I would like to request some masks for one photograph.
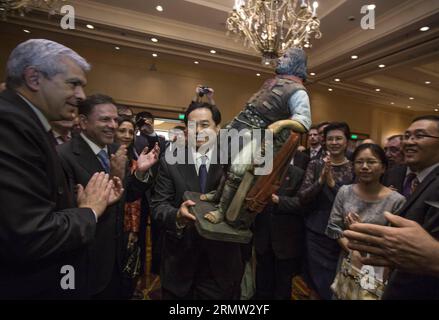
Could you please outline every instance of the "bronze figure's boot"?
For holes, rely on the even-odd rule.
[[[219,202],[218,204],[218,208],[217,210],[208,212],[204,217],[212,223],[216,224],[222,222],[224,219],[225,214],[238,188],[227,182],[226,182]]]

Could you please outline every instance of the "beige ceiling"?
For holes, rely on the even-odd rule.
[[[368,104],[399,108],[410,106],[411,110],[432,111],[439,106],[439,0],[377,0],[373,2],[360,0],[320,0],[318,9],[323,37],[313,42],[313,48],[308,51],[310,71],[317,74],[309,78],[310,90],[319,90],[331,94],[328,89],[354,97]],[[226,35],[225,21],[235,0],[77,0],[68,2],[74,6],[77,18],[75,36],[95,40],[113,45],[151,52],[153,50],[180,60],[195,59],[221,67],[255,71],[267,74],[273,71],[261,65],[259,55],[252,49],[246,48]],[[24,19],[11,17],[7,24],[18,24],[60,33],[70,33],[61,29],[53,19],[48,20],[46,15],[34,11]],[[376,5],[376,29],[363,31],[360,26],[361,15],[360,10],[361,6],[372,3]],[[84,27],[87,22],[97,26],[93,31]],[[429,31],[420,33],[419,28],[426,25],[430,27]],[[164,12],[157,12],[154,7],[159,4],[164,7]],[[153,36],[159,39],[159,43],[152,43],[149,39]],[[360,56],[356,61],[349,58],[352,54]],[[216,49],[217,55],[209,54],[210,49]],[[378,68],[378,64],[385,64],[386,68]],[[333,78],[340,78],[341,82],[335,82]]]

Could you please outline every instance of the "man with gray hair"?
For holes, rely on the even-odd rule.
[[[389,168],[391,168],[397,165],[400,165],[404,163],[404,155],[402,149],[402,135],[400,134],[396,134],[398,135],[393,135],[387,138],[387,140],[384,146],[384,150],[388,159],[389,163]]]
[[[18,45],[11,53],[7,63],[6,76],[6,90],[0,94],[0,135],[3,139],[0,148],[0,299],[57,299],[87,298],[85,266],[86,260],[85,247],[94,238],[97,220],[104,212],[107,206],[119,200],[123,190],[119,179],[110,179],[106,173],[96,173],[85,186],[77,185],[77,208],[73,208],[72,188],[66,179],[52,139],[50,121],[73,120],[79,102],[85,98],[83,88],[86,83],[85,72],[91,68],[86,61],[72,50],[58,43],[43,39],[32,39]]]

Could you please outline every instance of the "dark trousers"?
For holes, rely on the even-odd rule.
[[[192,286],[188,293],[184,296],[178,296],[168,289],[162,287],[162,300],[238,300],[240,297],[240,282],[238,281],[227,288],[224,288],[219,285],[219,281],[215,279],[212,273],[207,260],[206,257],[202,257],[198,265],[197,272],[195,272]]]
[[[316,291],[321,299],[328,300],[332,300],[333,293],[330,287],[333,282],[335,277],[338,260],[340,253],[340,247],[336,241],[327,237],[327,236],[316,233],[307,229],[306,236],[306,275],[305,279],[310,286]]]
[[[100,292],[92,296],[92,300],[119,300],[127,299],[131,298],[127,296],[125,287],[123,284],[123,279],[118,267],[114,267],[112,276],[110,281],[105,288]]]
[[[291,295],[292,277],[300,272],[301,268],[301,258],[281,259],[277,258],[272,250],[269,250],[262,255],[258,254],[256,256],[256,290],[255,299],[271,300],[291,300]]]

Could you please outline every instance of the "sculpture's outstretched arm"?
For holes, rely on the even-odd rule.
[[[273,135],[276,135],[284,129],[288,128],[296,132],[301,133],[306,133],[307,131],[305,127],[299,122],[295,120],[291,119],[284,119],[286,120],[281,120],[273,123],[267,128],[273,132]]]

